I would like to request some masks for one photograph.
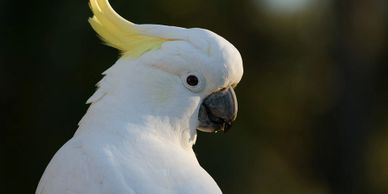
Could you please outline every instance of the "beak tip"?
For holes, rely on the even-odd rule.
[[[225,126],[223,131],[225,132],[229,131],[229,130],[232,126],[232,122],[227,122],[226,121]]]

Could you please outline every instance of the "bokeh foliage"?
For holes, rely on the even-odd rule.
[[[388,3],[381,0],[334,0],[328,1],[308,0],[275,0],[279,4],[271,4],[269,0],[138,0],[111,0],[111,4],[120,14],[136,23],[154,23],[190,27],[200,27],[209,29],[225,37],[239,49],[243,57],[245,72],[244,77],[237,89],[240,109],[237,122],[229,133],[222,135],[200,134],[195,149],[200,162],[216,180],[225,193],[306,194],[323,194],[364,193],[379,194],[388,193],[388,83],[387,50]],[[1,131],[1,174],[0,193],[33,193],[43,171],[53,154],[70,138],[77,128],[77,123],[87,109],[86,100],[94,91],[94,86],[101,78],[101,73],[116,61],[118,55],[116,51],[101,44],[87,22],[90,13],[87,1],[68,0],[48,1],[21,1],[0,0],[0,104],[2,108]],[[289,9],[293,4],[306,2],[304,7]]]

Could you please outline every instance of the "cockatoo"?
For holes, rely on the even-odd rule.
[[[190,29],[163,25],[138,25],[124,19],[114,11],[107,0],[90,0],[90,6],[94,15],[89,21],[92,27],[107,44],[121,51],[122,55],[115,64],[103,73],[104,77],[99,83],[96,91],[87,102],[90,106],[82,119],[75,134],[55,155],[47,167],[38,185],[36,194],[121,194],[174,193],[213,194],[222,192],[216,182],[200,165],[192,148],[196,140],[197,130],[208,132],[221,132],[229,129],[237,114],[237,102],[233,88],[239,83],[243,73],[242,59],[237,49],[222,37],[208,30],[197,28]]]

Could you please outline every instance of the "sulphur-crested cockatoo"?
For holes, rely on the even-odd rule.
[[[237,85],[243,74],[242,60],[238,51],[232,44],[213,32],[198,28],[189,29],[162,25],[138,25],[125,20],[114,11],[107,0],[91,0],[90,5],[94,15],[89,21],[93,28],[106,43],[122,52],[121,58],[104,73],[104,78],[99,82],[97,91],[88,101],[90,107],[80,122],[79,127],[75,134],[54,156],[43,174],[37,189],[36,194],[118,194],[177,193],[210,194],[221,193],[220,189],[210,175],[200,166],[192,149],[196,139],[196,130],[214,132],[227,130],[236,117],[237,111],[237,103],[233,88]]]

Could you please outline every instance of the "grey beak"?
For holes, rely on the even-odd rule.
[[[198,118],[199,122],[198,130],[206,132],[221,132],[219,131],[226,132],[231,126],[233,121],[236,119],[237,115],[238,106],[236,96],[233,88],[228,88],[218,92],[213,93],[204,99],[199,110]]]

